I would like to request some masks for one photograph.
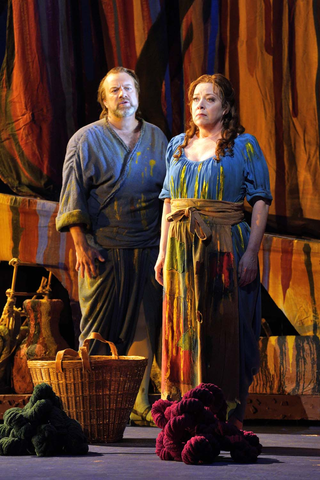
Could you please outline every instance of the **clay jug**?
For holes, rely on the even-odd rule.
[[[32,299],[24,301],[23,306],[29,320],[29,333],[15,352],[12,374],[14,389],[16,393],[32,393],[34,387],[29,369],[26,361],[34,359],[54,359],[57,351],[68,348],[68,345],[59,333],[59,320],[63,305],[62,300],[56,299]]]

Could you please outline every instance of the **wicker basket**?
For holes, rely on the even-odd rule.
[[[117,350],[114,344],[105,340],[97,333],[92,333],[85,341],[79,352],[69,349],[58,352],[55,360],[29,360],[28,364],[34,385],[45,382],[51,386],[56,394],[61,398],[64,409],[69,416],[79,422],[87,435],[89,443],[95,443],[116,442],[121,440],[138,392],[147,363],[147,358],[135,356],[118,356]],[[96,339],[109,344],[113,356],[89,356],[89,339]]]

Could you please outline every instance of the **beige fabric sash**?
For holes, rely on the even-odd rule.
[[[200,240],[204,241],[210,238],[212,234],[211,230],[202,218],[201,215],[206,215],[214,218],[214,223],[218,225],[234,225],[240,223],[244,218],[243,202],[232,202],[203,199],[182,198],[180,199],[171,199],[171,213],[166,216],[167,222],[180,221],[183,217],[190,218],[190,233],[196,233]]]

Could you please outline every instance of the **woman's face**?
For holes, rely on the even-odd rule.
[[[212,83],[200,83],[195,88],[192,100],[192,106],[191,110],[193,121],[198,128],[204,128],[208,129],[216,127],[222,128],[222,118],[225,110],[214,86]]]

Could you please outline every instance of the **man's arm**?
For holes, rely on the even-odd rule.
[[[97,259],[102,262],[106,261],[99,252],[99,251],[89,245],[87,242],[85,234],[84,225],[82,224],[77,224],[69,227],[70,232],[75,246],[77,262],[75,267],[78,272],[80,269],[80,274],[82,278],[87,274],[89,278],[95,277],[98,274],[95,262],[96,258]]]

